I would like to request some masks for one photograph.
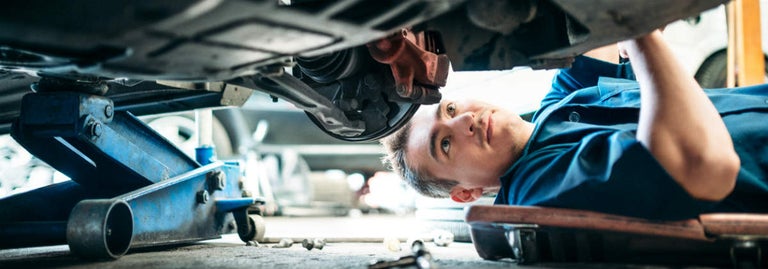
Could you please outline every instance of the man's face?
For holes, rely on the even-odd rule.
[[[530,136],[530,123],[525,122],[515,113],[484,102],[473,100],[464,100],[460,101],[444,100],[439,105],[425,106],[411,119],[412,126],[406,148],[406,156],[411,166],[436,178],[459,181],[459,186],[466,189],[481,188],[488,190],[499,187],[499,178],[509,167],[518,156]]]

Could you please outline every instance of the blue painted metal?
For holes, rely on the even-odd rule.
[[[132,246],[143,246],[218,238],[222,232],[232,232],[229,224],[234,220],[230,214],[224,214],[230,210],[219,210],[215,201],[232,199],[239,200],[242,195],[238,185],[239,179],[239,167],[231,165],[226,165],[222,162],[215,162],[210,164],[180,175],[175,178],[145,187],[115,198],[125,200],[134,212],[134,229]],[[218,190],[211,188],[208,179],[209,171],[222,170],[226,176],[227,183],[224,189]],[[210,199],[204,203],[198,201],[196,194],[202,191],[207,191],[210,195]],[[260,199],[246,198],[250,201],[249,205],[241,202],[240,207],[246,207],[257,202],[264,202]]]
[[[171,143],[128,112],[111,110],[112,102],[107,98],[68,92],[52,92],[25,95],[22,101],[22,112],[18,122],[13,126],[12,136],[33,154],[82,185],[103,188],[113,188],[121,191],[125,191],[148,185],[183,173],[200,166],[196,162],[184,154]]]
[[[24,222],[0,223],[0,238],[4,239],[0,242],[0,246],[7,248],[30,246],[38,246],[60,244],[66,243],[66,239],[65,235],[67,223],[66,221],[37,221],[33,222]]]
[[[196,156],[196,161],[202,165],[210,164],[211,163],[215,161],[216,161],[215,151],[215,147],[206,145],[202,145],[204,146],[197,147],[195,150]]]
[[[204,165],[194,161],[149,127],[126,111],[114,111],[110,99],[69,92],[45,92],[26,95],[23,100],[20,119],[12,125],[12,136],[31,153],[70,177],[74,181],[65,182],[0,199],[0,248],[20,246],[3,242],[21,242],[20,235],[30,238],[21,245],[30,246],[60,242],[66,236],[71,248],[76,248],[82,256],[117,258],[128,250],[118,246],[128,244],[132,247],[150,246],[188,242],[220,237],[222,233],[233,232],[235,220],[238,227],[253,228],[247,220],[247,208],[255,203],[264,203],[261,198],[243,198],[240,186],[241,170],[237,162],[227,163],[216,161],[212,153],[204,152],[199,154]],[[116,221],[125,216],[132,220],[132,225],[109,224],[129,228],[131,240],[117,239],[109,236],[108,229],[79,229],[86,226],[101,227],[105,222]],[[110,220],[108,216],[116,202],[120,212],[128,212]],[[62,223],[69,223],[65,236],[62,230]],[[119,240],[111,245],[109,240]]]
[[[258,202],[263,202],[263,200],[257,198],[249,197],[250,198],[221,199],[215,200],[217,212],[222,213],[230,212],[235,210],[240,209],[246,208]]]

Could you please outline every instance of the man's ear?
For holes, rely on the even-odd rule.
[[[466,189],[458,186],[451,189],[450,196],[453,201],[463,203],[467,203],[472,202],[480,198],[483,193],[483,189],[481,188]]]

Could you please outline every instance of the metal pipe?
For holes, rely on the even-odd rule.
[[[204,108],[206,109],[199,109],[195,110],[195,115],[197,127],[198,141],[198,147],[208,147],[213,146],[212,131],[213,117],[212,113],[212,109]]]

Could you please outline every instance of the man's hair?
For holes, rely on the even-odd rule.
[[[409,122],[396,132],[384,138],[380,141],[386,151],[386,155],[383,159],[383,163],[396,173],[414,189],[419,193],[425,196],[436,198],[444,198],[449,197],[451,189],[459,183],[453,180],[439,179],[429,175],[425,172],[410,166],[406,154],[407,150],[406,145],[407,145],[412,124]]]

